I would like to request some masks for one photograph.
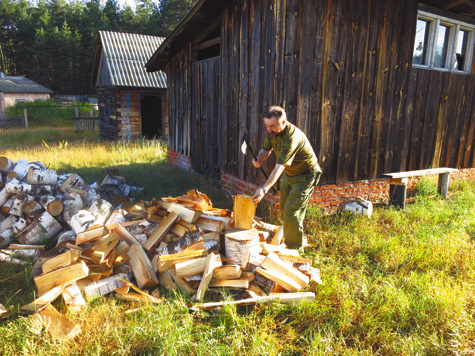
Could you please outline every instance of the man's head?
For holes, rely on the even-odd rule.
[[[263,113],[264,123],[268,133],[273,136],[280,133],[285,129],[287,122],[286,114],[283,108],[279,106],[271,106]]]

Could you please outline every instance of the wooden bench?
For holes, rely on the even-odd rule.
[[[459,170],[452,168],[432,168],[434,169],[429,169],[401,172],[383,174],[383,176],[391,178],[390,182],[389,201],[389,205],[397,206],[401,208],[405,208],[406,194],[406,187],[409,178],[439,174],[438,185],[438,193],[445,198],[446,198],[448,190],[450,173],[454,172]]]

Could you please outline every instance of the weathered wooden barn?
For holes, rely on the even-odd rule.
[[[50,95],[54,93],[53,91],[23,76],[8,76],[1,72],[0,73],[0,115],[3,114],[6,107],[14,105],[19,102],[24,102],[49,99]]]
[[[92,80],[92,84],[97,91],[98,99],[100,130],[100,136],[104,139],[128,141],[142,137],[149,138],[159,137],[167,132],[167,111],[166,76],[164,72],[148,73],[144,67],[145,63],[161,44],[164,38],[143,35],[102,31],[98,31]]]
[[[241,138],[245,130],[249,131],[254,152],[258,150],[266,133],[260,115],[268,105],[284,105],[290,121],[307,133],[324,170],[320,184],[334,184],[382,178],[383,173],[442,167],[462,168],[475,166],[475,82],[474,78],[475,2],[466,0],[220,0],[200,0],[163,43],[146,64],[148,71],[166,70],[168,76],[169,90],[169,148],[190,159],[193,171],[218,179],[225,173],[258,184],[264,180],[259,171],[252,167],[249,155],[245,157],[240,152]],[[271,170],[275,161],[271,159],[266,169]]]

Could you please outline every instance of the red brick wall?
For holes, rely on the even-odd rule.
[[[314,192],[310,200],[310,204],[316,204],[327,213],[335,212],[341,202],[345,202],[352,198],[359,197],[370,201],[374,204],[379,203],[387,203],[389,195],[389,179],[379,179],[377,180],[366,180],[335,184],[319,185],[314,188]],[[226,172],[221,171],[221,185],[224,190],[232,195],[240,194],[253,195],[259,187],[258,185],[245,181]],[[171,164],[185,169],[191,171],[191,161],[190,157],[180,154],[168,148],[168,159]],[[475,180],[475,168],[469,169],[462,169],[450,175],[450,181],[459,180]],[[263,200],[275,211],[279,212],[279,192],[273,194],[270,190]],[[418,182],[422,177],[410,178],[407,185],[407,193],[411,193]]]
[[[175,166],[184,169],[188,171],[191,171],[191,166],[192,168],[191,161],[191,157],[181,154],[169,148],[168,149],[168,162],[173,166]]]

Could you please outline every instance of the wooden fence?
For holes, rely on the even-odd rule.
[[[25,123],[24,118],[23,116],[9,116],[2,114],[0,114],[0,132],[2,132],[9,131],[17,129],[21,129],[25,127]]]

